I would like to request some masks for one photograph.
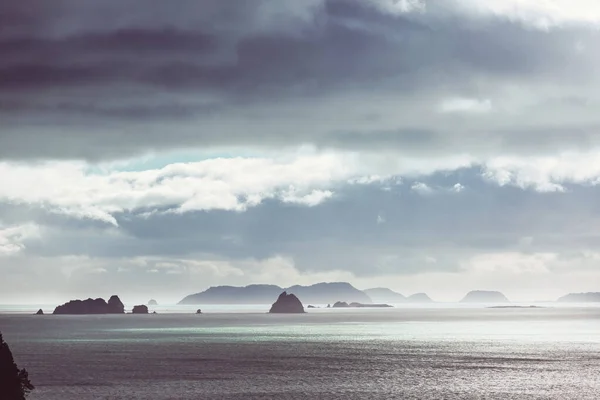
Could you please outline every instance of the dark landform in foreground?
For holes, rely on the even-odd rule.
[[[24,369],[19,369],[14,360],[13,355],[8,345],[4,340],[1,331],[0,333],[0,398],[3,400],[24,400],[29,392],[35,388],[29,380],[28,370]]]
[[[559,302],[577,302],[581,303],[592,302],[600,302],[600,292],[588,292],[586,293],[571,293],[566,295],[562,297],[557,300]]]
[[[366,304],[354,302],[349,303],[341,301],[337,301],[339,302],[334,303],[332,307],[333,308],[388,308],[393,307],[393,306],[386,304],[373,304],[375,303]]]
[[[305,313],[304,308],[300,300],[293,294],[289,294],[284,291],[278,297],[276,301],[272,306],[269,313]]]
[[[306,303],[319,304],[324,304],[333,303],[341,298],[351,302],[368,303],[374,302],[367,294],[348,283],[342,282],[337,282],[333,283],[319,283],[308,286],[295,285],[285,289],[275,285],[251,285],[243,287],[225,286],[212,287],[203,292],[190,295],[181,300],[178,304],[186,305],[207,304],[269,304],[283,292],[292,293]]]
[[[509,301],[503,293],[496,291],[488,291],[476,290],[468,293],[461,301],[461,303],[508,303]]]
[[[86,300],[73,300],[56,307],[53,314],[125,314],[124,305],[117,295],[112,295],[107,303],[103,298],[92,299],[90,298]]]

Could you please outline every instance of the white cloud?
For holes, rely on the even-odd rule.
[[[121,211],[152,209],[168,207],[177,212],[214,209],[241,211],[261,203],[264,199],[277,198],[285,202],[313,206],[331,197],[333,193],[328,187],[355,177],[357,172],[352,161],[342,156],[323,154],[291,157],[285,159],[249,158],[210,159],[191,163],[174,163],[159,169],[130,172],[110,171],[100,174],[90,173],[89,165],[72,162],[53,162],[31,165],[4,162],[0,164],[1,183],[0,188],[0,201],[39,206],[56,213],[62,213],[77,217],[93,219],[115,224],[114,214]]]
[[[459,98],[454,98],[443,101],[440,105],[440,111],[444,113],[489,113],[492,109],[492,104],[491,100],[487,99],[479,100],[481,99]]]
[[[424,195],[432,194],[434,190],[429,186],[426,184],[422,182],[416,182],[411,186],[411,190],[419,194]]]
[[[466,187],[459,183],[457,183],[452,187],[452,191],[458,193],[463,192],[465,188]]]
[[[589,24],[600,24],[600,3],[595,0],[488,0],[484,1],[478,0],[455,0],[452,2],[465,12],[469,13],[498,16],[503,16],[512,20],[524,22],[539,28],[548,28],[556,25],[580,23]]]
[[[524,189],[529,188],[542,192],[561,192],[565,191],[563,184],[567,183],[584,184],[598,184],[600,175],[600,154],[597,149],[586,152],[572,152],[560,154],[555,156],[535,157],[496,157],[486,162],[483,173],[484,177],[500,185],[513,185]]]
[[[37,237],[39,233],[37,225],[29,224],[3,227],[0,223],[0,256],[12,255],[19,252],[25,248],[24,241],[29,238]]]

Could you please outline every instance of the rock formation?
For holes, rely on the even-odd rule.
[[[337,299],[343,298],[349,301],[358,302],[366,304],[372,302],[371,298],[362,291],[345,282],[325,282],[307,286],[293,286],[286,289],[278,286],[261,284],[242,287],[225,286],[211,287],[203,292],[190,295],[181,300],[179,304],[199,305],[204,304],[268,304],[283,291],[294,294],[308,303],[315,304],[325,304],[332,303]]]
[[[24,400],[29,392],[34,389],[34,388],[29,379],[27,370],[18,368],[15,362],[11,351],[8,345],[3,339],[2,333],[0,331],[0,398],[4,400]]]
[[[469,292],[461,301],[463,303],[506,303],[510,301],[500,292],[496,291],[484,291],[478,290]]]
[[[378,303],[402,303],[407,301],[406,297],[403,295],[387,288],[374,288],[370,289],[367,289],[363,291],[371,298],[373,302]]]
[[[590,292],[586,293],[571,293],[562,297],[558,299],[558,302],[578,302],[582,303],[593,302],[600,302],[600,292]]]
[[[202,314],[202,313],[201,309],[197,309],[196,314]]]
[[[393,306],[386,304],[366,304],[354,302],[350,303],[339,301],[333,305],[333,308],[388,308],[393,307]]]
[[[124,305],[121,301],[117,295],[112,295],[109,300],[107,304],[108,304],[108,313],[113,314],[122,314],[126,311]]]
[[[413,303],[429,303],[433,302],[432,300],[427,294],[423,293],[417,293],[412,295],[407,298],[407,301]]]
[[[134,314],[148,314],[148,307],[145,305],[137,305],[133,307],[132,312]]]
[[[269,312],[272,313],[305,313],[304,308],[302,304],[298,298],[293,294],[288,294],[284,290],[279,296],[276,301],[272,306]]]
[[[39,309],[36,313],[35,315],[44,315],[44,313],[42,309]]]
[[[108,303],[102,298],[82,300],[73,300],[66,303],[55,308],[53,314],[124,314],[124,307],[117,295],[112,295]]]

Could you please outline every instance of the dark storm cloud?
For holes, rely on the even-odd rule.
[[[438,100],[457,95],[485,98],[493,95],[502,82],[536,84],[561,81],[578,82],[594,73],[588,55],[576,63],[571,61],[575,40],[593,44],[594,34],[576,27],[543,31],[498,18],[478,19],[444,12],[439,2],[428,3],[428,13],[390,14],[365,1],[335,0],[302,2],[282,1],[181,1],[176,8],[164,2],[114,1],[101,2],[62,0],[51,3],[35,1],[26,7],[16,0],[9,0],[0,7],[0,113],[4,125],[0,135],[0,157],[58,157],[100,159],[134,154],[151,149],[204,145],[273,145],[311,143],[346,147],[361,144],[362,138],[347,132],[360,115],[373,115],[372,107],[383,96],[394,97],[405,104],[397,109],[376,110],[381,117],[370,121],[374,132],[400,132],[389,139],[371,141],[374,148],[393,139],[399,149],[424,131],[428,147],[448,149],[448,136],[480,132],[483,124],[462,120],[452,126],[435,112]],[[343,110],[323,103],[326,99],[342,100],[351,95],[359,99]],[[484,122],[485,131],[497,129],[504,121],[492,118]],[[557,142],[563,144],[565,134],[578,123],[568,120]],[[421,120],[400,121],[396,114],[421,115]],[[521,121],[524,130],[532,125],[529,121]],[[310,128],[302,121],[314,121]]]

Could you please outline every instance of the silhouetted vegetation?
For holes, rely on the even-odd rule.
[[[0,397],[4,400],[24,400],[29,392],[35,388],[31,383],[28,376],[28,372],[24,369],[19,370],[15,362],[14,361],[12,353],[7,343],[3,339],[1,332],[0,335]]]

